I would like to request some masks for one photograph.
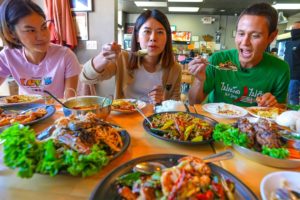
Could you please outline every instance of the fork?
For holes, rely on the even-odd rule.
[[[237,69],[232,69],[222,68],[219,66],[214,65],[210,63],[206,63],[206,64],[215,68],[219,70],[230,71],[237,71]]]
[[[124,49],[122,49],[122,50],[130,53],[136,56],[142,57],[143,56],[147,55],[148,54],[147,49],[143,49],[136,51],[135,52],[130,50]]]

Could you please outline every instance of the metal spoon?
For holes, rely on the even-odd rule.
[[[159,172],[167,168],[164,164],[157,162],[142,162],[137,164],[136,164],[133,169],[134,170],[132,171],[139,172],[146,174],[151,174],[155,172]],[[233,158],[233,154],[232,151],[228,150],[218,153],[214,154],[213,154],[202,159],[205,163],[215,162],[223,160],[225,160]]]
[[[152,128],[153,128],[152,122],[150,120],[146,115],[145,117],[145,114],[138,108],[136,104],[133,104],[133,107],[134,105],[136,112],[137,110],[139,114],[149,123],[151,129]]]
[[[276,198],[280,200],[296,200],[300,199],[300,193],[284,188],[278,188],[275,193]]]
[[[133,104],[136,110],[136,112],[137,110],[139,114],[146,120],[150,127],[149,127],[151,131],[160,135],[164,135],[164,134],[169,132],[164,130],[163,130],[155,128],[154,128],[152,123],[148,117],[146,116],[145,115],[141,110],[142,109],[140,109],[134,104]]]
[[[40,89],[33,89],[34,91],[43,92],[48,94],[60,104],[64,107],[66,108],[70,108],[67,106],[63,103],[56,97],[50,92],[46,90]]]

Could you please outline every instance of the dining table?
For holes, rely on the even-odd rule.
[[[159,139],[147,133],[143,126],[144,119],[138,112],[126,113],[121,113],[112,111],[106,119],[110,123],[118,125],[127,131],[130,136],[130,144],[127,150],[121,155],[110,162],[95,175],[87,177],[73,176],[66,174],[60,174],[53,177],[47,175],[35,173],[32,178],[21,178],[17,176],[17,169],[13,170],[6,167],[3,162],[3,151],[0,144],[0,200],[18,199],[27,200],[33,200],[37,199],[42,200],[78,200],[89,199],[92,193],[102,179],[110,173],[114,169],[135,158],[153,154],[178,154],[194,156],[202,158],[209,155],[232,148],[225,146],[221,143],[216,142],[199,145],[185,145],[173,143]],[[231,173],[246,185],[260,200],[260,184],[264,176],[270,173],[278,171],[286,170],[278,168],[266,166],[251,160],[232,149],[234,156],[232,159],[217,162],[215,164],[223,168]],[[59,105],[56,105],[56,112],[51,117],[31,126],[37,134],[53,124],[56,119],[64,116],[62,109]],[[197,105],[189,106],[190,112],[195,113],[209,117],[219,122],[226,123],[233,123],[237,119],[230,119],[218,118],[203,110],[201,104]],[[153,114],[153,106],[149,104],[145,107],[142,110],[147,117]],[[288,169],[290,171],[295,171],[300,172],[300,168]]]

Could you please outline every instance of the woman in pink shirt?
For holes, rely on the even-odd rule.
[[[45,15],[43,11],[38,5],[31,1],[25,0],[4,0],[0,9],[0,35],[5,44],[4,48],[0,53],[0,86],[7,77],[11,75],[15,79],[19,86],[19,94],[30,94],[37,93],[33,89],[44,89],[49,91],[58,97],[63,98],[67,87],[76,90],[78,81],[78,76],[80,72],[80,65],[74,53],[69,48],[53,44],[50,44],[50,33],[47,27],[47,23]],[[74,95],[69,89],[64,96],[67,97]]]

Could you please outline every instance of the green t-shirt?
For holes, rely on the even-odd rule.
[[[208,98],[208,102],[223,102],[247,107],[250,106],[257,106],[256,97],[269,92],[274,95],[279,103],[284,103],[286,102],[288,87],[290,79],[289,67],[286,62],[268,53],[264,53],[262,61],[259,64],[252,68],[244,69],[246,68],[241,69],[240,63],[238,57],[238,52],[235,48],[231,50],[227,50],[215,53],[209,58],[209,62],[214,65],[218,65],[227,61],[231,61],[238,69],[238,71],[227,71],[221,70],[208,66],[206,72],[206,80],[204,86],[204,93],[209,94]]]

